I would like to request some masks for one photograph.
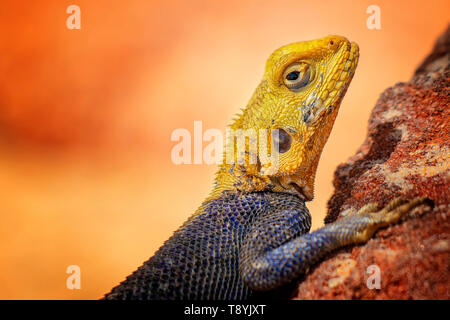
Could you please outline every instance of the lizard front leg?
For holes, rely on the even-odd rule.
[[[240,260],[239,271],[244,282],[253,290],[271,290],[295,279],[333,250],[346,245],[366,242],[374,233],[379,228],[396,222],[409,211],[418,206],[424,204],[433,205],[428,198],[418,198],[409,201],[402,199],[396,199],[379,212],[375,204],[366,205],[358,213],[342,218],[311,233],[292,237],[292,231],[295,226],[288,224],[296,221],[292,217],[294,211],[285,209],[261,214],[254,222],[245,237],[240,254]],[[296,208],[298,215],[304,215],[306,207]]]

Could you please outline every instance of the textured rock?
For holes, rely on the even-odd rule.
[[[427,196],[435,201],[435,209],[417,208],[399,223],[377,232],[376,236],[364,245],[342,249],[310,271],[299,285],[296,294],[295,299],[449,299],[450,225],[449,219],[450,163],[449,101],[450,97],[450,27],[438,40],[433,51],[417,69],[412,79],[406,83],[399,83],[385,91],[379,99],[370,117],[367,138],[354,156],[336,169],[334,180],[335,191],[328,204],[328,214],[324,221],[328,223],[357,210],[367,203],[374,202],[384,205],[394,198],[401,196],[408,198]],[[381,289],[369,289],[366,284],[373,271],[368,273],[367,267],[377,265],[380,271]]]

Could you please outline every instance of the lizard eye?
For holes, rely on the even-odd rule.
[[[272,134],[273,140],[276,150],[280,153],[284,153],[288,151],[290,149],[291,145],[291,138],[290,136],[285,130],[281,129],[275,129]]]
[[[309,64],[303,62],[297,63],[292,64],[286,68],[283,74],[283,81],[286,87],[292,91],[296,91],[304,87],[310,83],[311,78],[311,69]]]

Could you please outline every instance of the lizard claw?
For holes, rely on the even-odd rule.
[[[385,226],[394,223],[398,222],[404,215],[420,205],[427,205],[431,208],[435,207],[434,206],[434,202],[429,198],[425,197],[420,197],[409,200],[402,198],[397,198],[391,201],[385,208],[380,211],[371,213],[371,215],[375,223],[381,226]]]

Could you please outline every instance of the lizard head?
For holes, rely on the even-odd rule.
[[[216,189],[236,189],[246,192],[269,190],[276,192],[298,193],[306,200],[312,200],[314,192],[314,179],[320,155],[332,128],[342,100],[351,81],[358,62],[359,50],[357,45],[340,36],[329,36],[321,39],[290,44],[277,49],[268,59],[263,78],[246,107],[230,127],[232,140],[228,134],[224,159],[216,180]]]

